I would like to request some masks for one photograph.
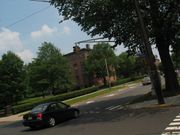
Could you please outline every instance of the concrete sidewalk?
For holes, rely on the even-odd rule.
[[[7,123],[9,123],[22,120],[23,119],[23,115],[29,111],[21,113],[14,115],[8,116],[0,118],[0,125]]]
[[[159,105],[158,106],[157,99],[146,101],[138,103],[126,105],[127,108],[135,109],[146,108],[160,108],[167,107],[180,106],[180,95],[176,95],[178,96],[166,97],[164,98],[165,102],[165,104]]]

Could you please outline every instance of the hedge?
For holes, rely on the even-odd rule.
[[[69,99],[80,96],[93,92],[97,91],[98,89],[98,87],[94,87],[96,86],[92,87],[76,91],[74,91],[67,93],[62,94],[50,97],[42,98],[40,98],[36,100],[32,100],[31,102],[27,103],[14,106],[13,107],[13,112],[14,114],[25,111],[29,110],[38,105],[42,103],[51,102],[57,102]]]
[[[70,92],[57,95],[53,96],[51,96],[44,98],[41,97],[33,99],[28,99],[24,101],[20,101],[19,104],[20,105],[13,106],[13,112],[14,114],[25,111],[29,110],[38,105],[42,103],[51,102],[57,102],[62,101],[73,98],[84,95],[90,93],[97,91],[99,88],[94,86],[94,87],[87,88],[80,90]],[[113,83],[113,86],[122,84],[142,78],[143,77],[138,77],[134,78],[127,78],[119,80]]]
[[[112,83],[113,86],[119,85],[133,81],[138,80],[143,78],[143,76],[139,76],[137,77],[133,77],[120,79],[115,82]]]

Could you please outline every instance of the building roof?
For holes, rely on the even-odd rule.
[[[92,50],[90,49],[83,48],[81,49],[80,50],[76,52],[74,51],[75,52],[70,52],[70,53],[63,55],[66,57],[71,56],[78,53],[88,52]]]

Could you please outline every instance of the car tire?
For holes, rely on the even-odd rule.
[[[72,117],[77,118],[79,117],[79,111],[75,110],[77,111],[74,111],[74,116]]]
[[[50,127],[54,127],[56,124],[56,122],[54,118],[52,117],[50,117],[48,121],[49,128]]]

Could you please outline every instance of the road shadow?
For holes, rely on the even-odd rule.
[[[146,116],[155,115],[153,114],[159,113],[157,114],[163,113],[170,110],[172,108],[145,108],[135,109],[127,108],[125,105],[130,101],[134,99],[139,97],[141,95],[135,96],[122,97],[109,100],[98,101],[98,102],[93,103],[80,106],[79,107],[81,114],[79,118],[66,121],[55,126],[55,128],[59,128],[71,126],[76,126],[85,124],[102,123],[109,123],[122,121],[128,119],[138,119],[143,117]],[[27,127],[28,128],[23,128],[22,121],[17,121],[19,122],[15,122],[2,127],[3,128],[13,128],[20,127],[20,132],[35,132],[39,131],[40,132],[45,130],[49,130],[49,128],[38,128],[34,130],[31,129]],[[114,105],[121,105],[124,106],[120,109],[116,110],[108,110],[107,107]]]
[[[143,117],[164,113],[172,109],[170,108],[142,108],[134,109],[126,107],[127,102],[128,102],[133,99],[138,97],[140,96],[131,96],[129,97],[128,97],[113,99],[106,101],[101,101],[87,105],[82,105],[80,108],[81,112],[82,112],[81,116],[77,119],[74,119],[70,121],[65,122],[61,124],[57,125],[57,127],[71,126],[75,126],[79,125],[97,123],[115,122],[122,121],[128,119],[139,119]],[[115,105],[119,105],[120,104],[123,106],[122,109],[114,110],[107,110],[107,106]]]

